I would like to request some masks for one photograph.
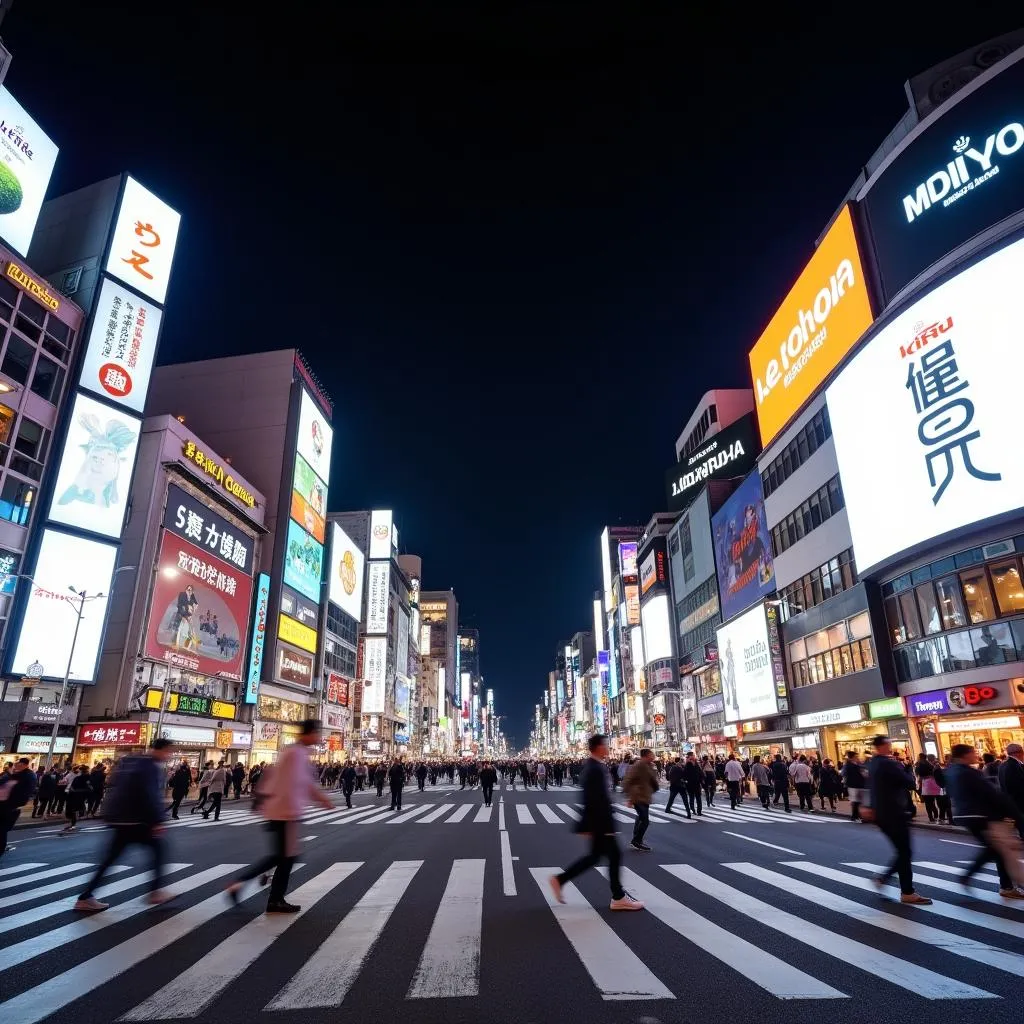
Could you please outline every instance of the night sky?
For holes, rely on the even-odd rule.
[[[491,15],[490,4],[346,4],[331,22],[327,3],[185,5],[17,0],[1,31],[15,58],[6,84],[61,148],[51,196],[127,169],[183,213],[160,358],[163,363],[298,346],[324,381],[335,403],[331,509],[394,507],[404,550],[422,554],[426,589],[455,588],[463,623],[481,630],[482,671],[520,744],[557,648],[575,631],[592,626],[591,596],[600,579],[598,536],[604,523],[642,524],[661,507],[663,470],[674,461],[674,442],[700,395],[711,386],[750,386],[746,355],[862,165],[905,111],[903,81],[960,50],[1015,27],[1015,5],[967,5],[948,18],[912,5],[819,5],[814,19],[750,5],[683,5],[619,5],[517,4],[514,16]]]

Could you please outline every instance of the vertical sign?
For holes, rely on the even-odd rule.
[[[270,576],[260,572],[256,588],[255,607],[249,663],[246,681],[245,704],[256,704],[264,657],[266,629],[270,591]]]

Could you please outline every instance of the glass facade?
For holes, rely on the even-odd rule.
[[[850,589],[857,584],[858,580],[852,548],[845,550],[825,563],[780,590],[780,618],[784,621],[822,603],[835,595]]]
[[[764,497],[768,497],[814,454],[817,450],[832,434],[827,408],[823,406],[790,442],[786,446],[783,450],[762,472],[762,485]]]
[[[791,642],[788,647],[791,670],[791,686],[798,687],[815,684],[873,667],[876,663],[868,612],[864,611],[850,618]]]

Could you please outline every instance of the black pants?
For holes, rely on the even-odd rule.
[[[11,810],[0,810],[0,857],[6,851],[8,840],[8,834],[13,828],[21,812],[19,808]]]
[[[801,810],[805,809],[805,804],[808,811],[813,810],[813,795],[814,791],[812,783],[797,783],[795,784],[798,795]]]
[[[382,796],[384,781],[383,779],[376,783],[376,794],[378,798]]]
[[[713,806],[716,783],[714,776],[705,775],[703,786],[706,803],[709,807]]]
[[[178,812],[181,804],[187,793],[187,791],[178,795],[172,793],[172,801],[168,808],[170,811],[172,818],[178,818],[179,816]]]
[[[790,812],[789,791],[788,782],[780,782],[776,781],[773,786],[774,790],[774,794],[773,805],[777,806],[780,800],[782,800],[786,811]]]
[[[635,802],[634,807],[636,814],[636,821],[634,826],[632,843],[635,845],[641,845],[645,834],[649,826],[650,821],[649,816],[649,803]]]
[[[190,810],[190,814],[194,814],[197,810],[201,812],[205,805],[207,798],[209,789],[208,785],[200,788],[199,793],[199,798]]]
[[[237,877],[237,881],[246,881],[267,873],[273,868],[274,872],[270,886],[269,903],[279,903],[285,900],[290,874],[296,858],[287,855],[287,830],[289,823],[285,821],[268,821],[265,826],[271,837],[271,852],[268,856],[244,869]]]
[[[153,876],[150,887],[151,892],[157,892],[161,887],[164,859],[164,848],[161,838],[150,825],[113,825],[111,829],[111,840],[105,858],[79,897],[85,899],[91,897],[106,873],[129,845],[142,845],[149,848],[152,860]]]
[[[727,789],[729,796],[732,809],[734,809],[741,800],[740,787],[740,781],[727,781]]]
[[[418,791],[423,792],[425,788],[425,778],[418,778]]]
[[[54,797],[50,796],[39,800],[34,808],[32,817],[44,818],[54,802]]]
[[[982,818],[964,818],[960,822],[981,846],[976,858],[966,870],[962,881],[967,881],[989,861],[994,862],[998,873],[1000,890],[1009,890],[1015,887],[1001,854],[990,844],[986,836],[986,829],[989,822]]]
[[[486,806],[491,806],[493,790],[493,784],[489,783],[486,783],[481,785],[484,801]]]
[[[590,853],[577,860],[558,876],[559,884],[565,884],[598,864],[603,858],[607,858],[609,866],[609,880],[613,899],[620,899],[625,895],[620,880],[621,853],[615,835],[592,835]]]
[[[887,871],[880,877],[886,882],[896,872],[899,878],[901,893],[908,895],[914,892],[912,869],[912,857],[909,825],[906,821],[894,820],[877,821],[879,828],[895,847],[895,856]]]
[[[352,807],[351,797],[352,798],[353,789],[351,785],[343,786],[343,794],[348,808]]]
[[[922,799],[930,822],[934,822],[938,820],[937,795],[922,795]]]
[[[402,787],[391,786],[391,810],[401,810],[402,802]]]
[[[689,798],[686,791],[682,785],[670,785],[669,797],[666,806],[666,813],[670,813],[673,803],[677,796],[681,798],[687,817],[691,817],[691,812]]]
[[[216,789],[210,796],[211,803],[209,808],[203,812],[203,818],[207,820],[212,811],[214,815],[214,820],[219,820],[222,800],[222,792]]]
[[[758,796],[763,807],[767,810],[770,806],[770,800],[772,792],[771,786],[763,785],[758,785],[757,788]]]
[[[702,815],[702,803],[701,788],[698,784],[687,788],[683,795],[684,798],[688,797],[689,804],[688,811],[695,811],[697,815]]]

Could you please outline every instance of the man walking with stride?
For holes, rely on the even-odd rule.
[[[650,823],[649,810],[653,795],[659,788],[656,772],[653,766],[654,758],[651,750],[646,748],[640,751],[640,757],[632,764],[623,781],[623,791],[628,803],[636,812],[636,821],[630,846],[637,851],[649,852],[651,848],[644,844],[643,840]]]

